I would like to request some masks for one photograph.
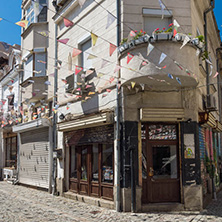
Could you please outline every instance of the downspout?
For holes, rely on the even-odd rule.
[[[56,23],[55,24],[55,60],[54,79],[54,93],[53,102],[53,106],[54,108],[57,103],[57,96],[58,80],[57,82],[58,76],[57,64],[58,54],[58,42],[57,44],[58,27]],[[55,195],[56,195],[56,184],[57,166],[57,160],[53,155],[52,160],[52,165],[53,163],[52,170],[52,194]],[[52,155],[56,152],[57,146],[57,128],[56,130],[57,122],[57,114],[55,111],[53,114],[53,150]],[[52,3],[55,8],[55,9],[57,13],[59,9],[56,3],[56,1],[53,1]]]
[[[116,134],[116,145],[115,149],[116,155],[116,161],[115,165],[117,169],[115,170],[116,172],[116,211],[119,212],[120,212],[121,208],[121,203],[120,184],[120,111],[120,106],[121,90],[120,93],[118,93],[119,89],[119,72],[117,72],[116,94],[117,103],[116,106]],[[117,28],[117,45],[118,47],[121,41],[121,37],[120,14],[121,0],[116,0],[116,4]],[[119,59],[118,62],[119,64]]]
[[[221,94],[220,81],[221,77],[220,79],[220,72],[219,61],[220,59],[218,55],[220,50],[221,52],[222,50],[222,48],[220,47],[216,49],[216,59],[217,57],[216,64],[217,62],[216,66],[217,65],[216,69],[217,67],[217,72],[219,73],[217,77],[217,82],[218,92],[218,96],[219,104],[218,102],[219,108],[219,120],[221,123],[221,107],[222,109],[221,104]]]
[[[215,5],[215,0],[211,0],[210,3],[210,7],[204,11],[204,29],[205,45],[205,49],[208,53],[208,44],[207,27],[207,14],[213,10]],[[206,81],[207,97],[207,104],[209,104],[210,96],[209,73],[209,65],[207,61],[205,61],[206,69]],[[213,195],[213,199],[216,199],[216,193],[214,181],[214,177],[212,175],[212,183]],[[212,173],[214,167],[212,161],[212,157],[211,159],[211,163]]]

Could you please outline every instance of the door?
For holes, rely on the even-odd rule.
[[[180,202],[180,186],[178,166],[178,148],[177,135],[176,125],[146,125],[146,139],[143,143],[143,194],[142,201],[145,203],[176,202]]]

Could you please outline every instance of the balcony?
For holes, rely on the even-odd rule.
[[[47,86],[45,83],[47,81],[48,77],[46,76],[42,76],[38,77],[31,77],[26,80],[22,83],[20,84],[22,88],[22,102],[24,102],[28,100],[29,102],[33,102],[34,103],[38,101],[46,98],[47,96],[46,91],[48,87]]]
[[[120,65],[124,68],[121,69],[121,78],[123,79],[122,83],[126,85],[131,85],[130,81],[131,82],[139,83],[147,85],[159,90],[166,90],[174,88],[189,87],[194,87],[198,85],[199,79],[199,58],[196,54],[197,49],[202,50],[200,43],[197,39],[193,39],[185,46],[181,50],[180,47],[182,46],[185,35],[178,35],[174,38],[172,38],[172,35],[160,35],[151,37],[147,35],[143,36],[136,40],[132,40],[127,43],[125,43],[118,48],[120,61]],[[147,57],[147,45],[149,41],[154,47]],[[134,56],[131,61],[127,63],[128,52],[129,53]],[[165,59],[159,64],[160,58],[162,53],[167,55]],[[148,63],[144,65],[141,65],[144,60]]]

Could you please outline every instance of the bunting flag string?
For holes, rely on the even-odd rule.
[[[117,46],[111,43],[110,42],[110,46],[109,53],[111,57],[112,55],[116,49],[117,47]]]
[[[73,22],[68,19],[64,18],[63,21],[64,21],[64,25],[67,27],[71,27],[75,24]]]
[[[64,44],[68,44],[66,43],[70,40],[67,38],[65,39],[58,39],[57,41]]]
[[[15,23],[15,24],[26,29],[28,25],[28,21],[26,20],[22,20]]]
[[[106,30],[107,29],[108,29],[113,22],[115,21],[115,17],[110,13],[108,13],[107,20]]]

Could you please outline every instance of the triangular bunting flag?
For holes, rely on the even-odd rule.
[[[94,92],[89,92],[88,95],[94,95],[96,93]]]
[[[111,43],[110,42],[110,46],[109,53],[111,57],[112,55],[116,49],[117,47],[117,46]]]
[[[212,65],[212,62],[210,60],[206,59],[205,60],[208,64]]]
[[[82,7],[84,4],[86,0],[78,0],[78,2],[81,8],[82,8]]]
[[[177,82],[181,85],[181,81],[179,77],[176,77]]]
[[[215,78],[219,75],[219,74],[217,71],[216,74],[212,77]]]
[[[91,85],[86,85],[85,89],[91,88],[93,86]]]
[[[79,66],[75,66],[75,74],[76,76],[79,72],[83,70],[83,68]]]
[[[71,21],[65,18],[62,20],[64,21],[64,25],[67,27],[70,27],[74,25],[75,24]]]
[[[101,73],[98,73],[97,77],[99,78],[103,76],[105,74]]]
[[[118,72],[121,68],[121,66],[117,65],[116,66],[116,67],[114,71],[114,73]]]
[[[185,70],[188,75],[191,76],[191,72],[187,69]]]
[[[109,94],[112,90],[110,89],[106,89],[106,90]]]
[[[135,56],[129,53],[127,55],[127,64],[129,64],[129,63],[133,58]]]
[[[131,37],[135,37],[136,35],[137,34],[133,31],[130,31],[130,34],[129,34]]]
[[[170,74],[168,72],[168,77],[172,79],[174,79],[174,77]]]
[[[115,77],[110,77],[109,81],[108,81],[110,84],[114,81]]]
[[[108,13],[107,20],[106,30],[107,29],[108,29],[111,24],[115,21],[115,17],[110,13]]]
[[[104,59],[102,59],[101,68],[103,68],[110,62]]]
[[[160,0],[159,0],[159,4],[161,9],[162,16],[162,20],[164,17],[164,9],[166,8],[162,1]]]
[[[88,54],[90,55],[87,57],[87,60],[94,59],[98,57],[92,54]]]
[[[149,55],[154,48],[154,46],[150,43],[148,43],[147,52],[147,56],[149,56]]]
[[[177,23],[176,19],[174,19],[173,24],[174,27],[179,28],[180,26],[178,22]]]
[[[21,20],[21,21],[14,23],[17,25],[26,29],[28,25],[28,21],[26,20]]]
[[[73,49],[72,57],[78,56],[78,55],[82,53],[82,51],[76,48]]]
[[[166,54],[162,53],[159,60],[159,63],[160,65],[167,56]]]
[[[211,76],[213,71],[213,65],[210,65],[210,70],[211,68],[209,76]]]
[[[136,83],[137,82],[131,82],[131,87],[134,88]]]
[[[66,43],[70,40],[67,38],[65,39],[58,39],[57,41],[64,44],[68,44]]]
[[[183,42],[182,46],[179,48],[182,49],[190,40],[190,38],[186,35]]]
[[[177,33],[177,28],[174,28],[173,33],[173,37],[175,37]]]
[[[175,64],[182,70],[183,70],[182,66],[176,61],[174,61]]]
[[[200,52],[200,49],[197,49],[196,52],[196,56],[199,56]]]
[[[86,74],[85,77],[90,75],[95,72],[93,71],[95,70],[88,69],[90,70],[86,70]]]
[[[98,36],[92,33],[91,32],[92,44],[94,47],[96,43],[97,42]]]
[[[167,66],[166,65],[161,68],[164,69],[167,67]]]

